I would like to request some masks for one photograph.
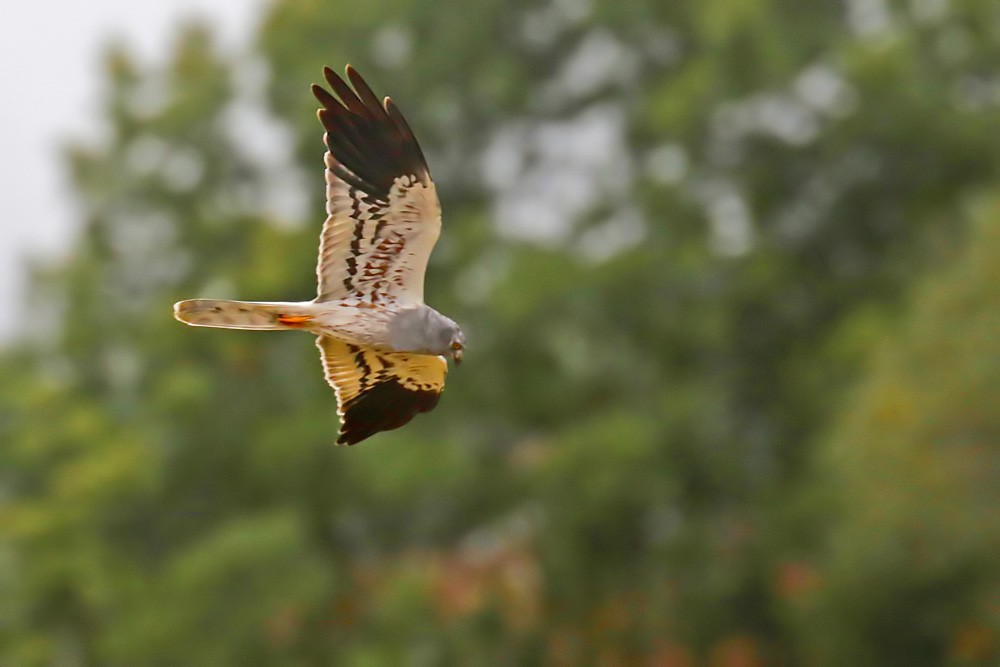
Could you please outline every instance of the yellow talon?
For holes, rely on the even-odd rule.
[[[311,316],[299,315],[279,315],[278,320],[281,324],[293,327],[302,326],[311,320]]]

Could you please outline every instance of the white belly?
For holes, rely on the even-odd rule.
[[[389,306],[374,306],[370,303],[353,299],[314,303],[315,313],[311,328],[317,332],[329,335],[350,343],[385,348],[387,339],[386,329],[389,319],[396,313],[396,309]]]

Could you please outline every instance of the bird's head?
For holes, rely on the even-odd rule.
[[[460,364],[462,361],[465,344],[465,337],[463,332],[455,324],[455,329],[451,337],[449,348],[449,354],[456,364]]]
[[[458,324],[429,307],[423,305],[403,311],[390,320],[388,324],[388,341],[393,350],[441,356],[452,359],[457,363],[461,363],[466,340],[464,334]]]

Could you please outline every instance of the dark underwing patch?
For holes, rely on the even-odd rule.
[[[344,406],[343,426],[337,440],[338,444],[353,445],[379,432],[396,429],[406,424],[418,414],[432,410],[437,404],[440,398],[440,392],[421,389],[412,390],[405,387],[395,379],[385,379],[357,396]]]

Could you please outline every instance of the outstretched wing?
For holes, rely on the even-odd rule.
[[[326,132],[327,219],[322,230],[318,267],[318,301],[329,301],[351,296],[373,303],[390,299],[414,305],[423,303],[423,282],[428,259],[441,230],[440,207],[424,156],[405,120],[388,96],[381,104],[361,76],[349,65],[345,70],[354,90],[328,67],[323,74],[337,97],[314,83],[312,92],[324,107],[317,112]]]
[[[378,432],[398,428],[409,422],[417,413],[428,412],[435,407],[444,388],[447,364],[443,357],[405,353],[389,353],[346,343],[329,336],[319,336],[317,339],[328,383],[333,387],[337,398],[338,412],[342,426],[336,443],[353,445]]]

